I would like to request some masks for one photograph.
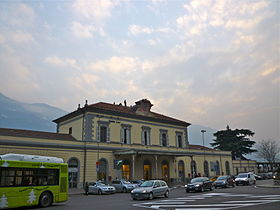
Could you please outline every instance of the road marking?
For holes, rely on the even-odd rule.
[[[280,202],[280,195],[262,195],[244,194],[222,193],[206,193],[208,194],[203,194],[186,197],[182,197],[168,200],[168,199],[153,202],[149,202],[133,204],[133,206],[138,207],[153,209],[162,209],[170,208],[176,210],[188,210],[192,209],[199,210],[223,210],[258,205],[276,202]],[[246,196],[250,198],[250,200],[246,200],[222,201],[219,203],[197,204],[191,203],[195,201],[200,201],[203,199],[209,199],[215,197],[219,197],[217,196],[224,197],[234,197],[232,198],[242,197]]]

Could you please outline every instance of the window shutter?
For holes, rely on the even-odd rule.
[[[167,132],[166,134],[166,144],[168,148],[169,146],[169,137]]]
[[[142,130],[141,137],[142,145],[144,145],[144,130]]]
[[[99,142],[100,142],[100,128],[99,124],[96,128],[97,132],[96,133],[96,141]]]
[[[159,145],[162,146],[162,132],[160,132],[159,135]]]
[[[108,125],[107,128],[107,142],[110,142],[110,129]]]
[[[120,137],[121,135],[121,142],[123,145],[124,141],[124,128],[121,128]]]

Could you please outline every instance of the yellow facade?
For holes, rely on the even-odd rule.
[[[138,103],[136,111],[130,107],[105,104],[99,104],[85,107],[60,118],[55,120],[57,124],[57,134],[52,133],[43,133],[38,138],[38,132],[34,131],[30,133],[12,135],[6,130],[0,129],[0,154],[13,153],[53,156],[63,158],[69,165],[70,187],[82,187],[85,182],[95,181],[99,179],[103,179],[109,182],[114,179],[119,179],[123,178],[131,180],[148,179],[163,179],[172,184],[180,182],[184,183],[188,179],[193,177],[206,175],[210,177],[218,175],[234,173],[232,164],[231,153],[226,151],[219,151],[195,145],[189,145],[187,127],[191,124],[154,113],[144,107],[143,109]],[[139,102],[147,103],[147,99]],[[20,129],[17,133],[21,133]]]

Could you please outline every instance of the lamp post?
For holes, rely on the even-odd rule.
[[[205,154],[204,141],[204,132],[205,134],[206,130],[201,130],[203,143],[203,148],[204,160],[203,164],[204,168],[204,175],[207,175],[205,164]]]

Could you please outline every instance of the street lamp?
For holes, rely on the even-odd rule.
[[[205,153],[204,140],[204,132],[205,134],[206,130],[201,130],[203,143],[203,147],[204,159],[203,165],[204,167],[204,173],[206,176],[207,171],[206,173],[205,160]]]

